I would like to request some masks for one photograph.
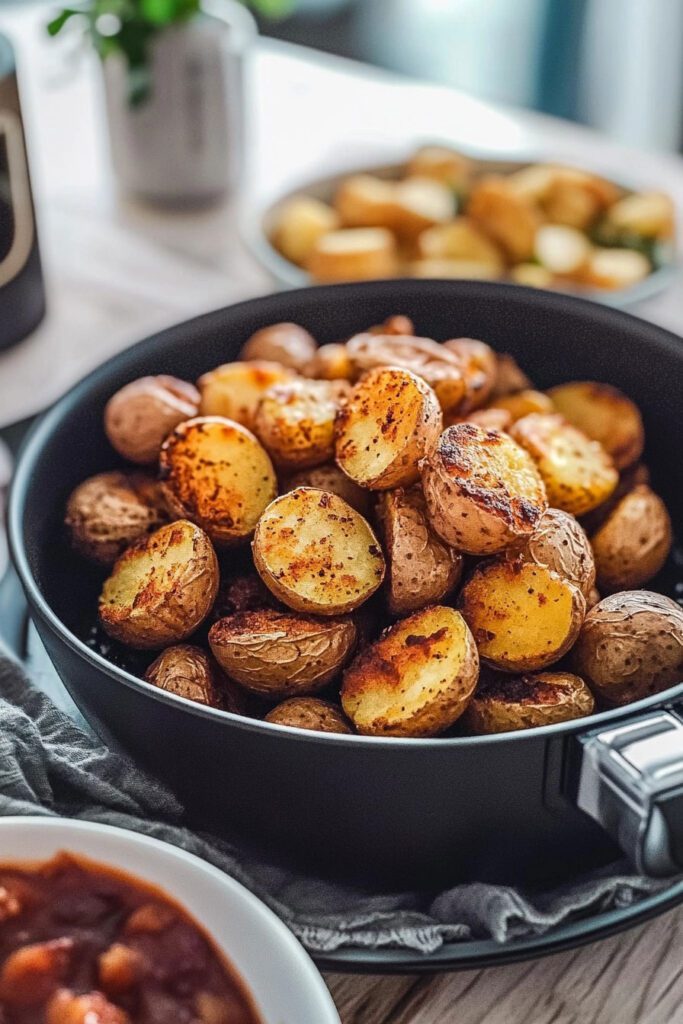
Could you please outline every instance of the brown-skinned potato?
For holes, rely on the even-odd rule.
[[[353,730],[340,707],[328,701],[314,697],[294,697],[284,701],[271,710],[265,717],[265,722],[296,728],[321,732],[344,734],[351,734]]]
[[[334,678],[352,653],[357,637],[356,627],[351,618],[330,618],[320,619],[291,612],[266,609],[241,613],[216,621],[209,632],[209,643],[214,656],[227,675],[248,691],[272,699],[308,694],[318,691]]]
[[[246,361],[261,361],[278,363],[299,373],[303,368],[315,355],[317,348],[315,340],[305,328],[290,322],[281,322],[262,328],[251,335],[241,350],[240,359]]]
[[[229,711],[236,714],[247,714],[247,701],[242,690],[225,677],[212,657],[201,648],[188,644],[178,644],[165,649],[148,668],[145,674],[145,680],[158,688],[203,705]]]
[[[216,599],[211,614],[211,621],[233,615],[239,612],[278,608],[282,607],[275,597],[268,589],[256,572],[252,571],[221,579]]]
[[[634,403],[620,391],[611,385],[587,381],[581,381],[563,384],[551,389],[548,393],[557,411],[590,438],[599,442],[612,458],[617,469],[622,470],[636,462],[642,454],[644,443],[644,429],[641,415]]]
[[[198,381],[198,386],[201,393],[200,416],[218,416],[233,420],[253,431],[255,417],[260,402],[266,392],[275,385],[284,383],[294,378],[294,371],[278,362],[255,360],[254,361],[226,363],[201,376]]]
[[[430,522],[436,533],[448,544],[463,552],[480,555],[498,553],[515,541],[533,534],[547,506],[545,489],[531,458],[508,435],[498,431],[486,431],[471,423],[462,423],[448,428],[443,432],[435,449],[422,461],[422,481]]]
[[[508,353],[497,353],[497,373],[491,397],[495,398],[516,393],[523,390],[533,388],[532,382],[522,370],[512,355]]]
[[[413,484],[419,477],[418,464],[436,442],[442,427],[442,413],[434,392],[420,377],[400,367],[381,367],[368,372],[353,389],[347,402],[338,414],[335,429],[335,458],[342,470],[359,485],[374,490],[383,490]]]
[[[598,586],[604,592],[636,589],[652,579],[663,567],[672,545],[672,529],[670,517],[663,500],[646,485],[638,485],[619,500],[605,521],[591,537],[597,572]]]
[[[513,422],[511,414],[506,410],[495,408],[486,408],[475,410],[463,416],[449,417],[444,417],[444,426],[452,426],[466,422],[475,424],[485,430],[508,431]]]
[[[287,606],[295,610],[324,616],[345,614],[359,607],[381,586],[385,571],[384,557],[376,537],[367,521],[338,495],[311,488],[300,487],[272,501],[259,521],[252,545],[255,568],[272,593]]]
[[[254,431],[278,468],[288,470],[308,468],[329,461],[334,453],[335,419],[341,406],[338,395],[334,390],[338,383],[300,378],[271,388],[264,394],[255,417]]]
[[[336,342],[325,344],[319,347],[313,355],[302,368],[303,375],[309,378],[321,380],[345,380],[352,381],[355,375],[353,366],[345,344]]]
[[[399,268],[396,240],[387,228],[354,227],[329,232],[317,239],[307,260],[307,268],[313,280],[321,283],[330,282],[373,279],[393,277]]]
[[[312,249],[318,239],[329,231],[336,230],[340,225],[339,217],[331,206],[311,196],[298,195],[282,203],[275,213],[271,234],[273,244],[285,258],[302,267],[306,265]]]
[[[360,733],[366,735],[420,737],[436,735],[451,726],[463,712],[476,686],[479,664],[475,643],[461,615],[453,609],[443,606],[431,606],[400,621],[384,632],[378,641],[364,649],[344,673],[341,695],[344,710]]]
[[[162,442],[172,429],[179,423],[196,415],[200,399],[199,392],[192,384],[167,375],[142,377],[127,384],[112,396],[105,407],[104,426],[108,439],[117,452],[130,461],[140,464],[151,464],[156,462]]]
[[[136,542],[118,559],[103,586],[99,604],[100,621],[106,632],[115,639],[136,649],[156,649],[180,642],[191,635],[209,614],[218,590],[219,570],[216,555],[208,536],[196,525],[185,520],[180,520],[162,527],[154,533]]]
[[[461,591],[458,605],[474,636],[481,658],[492,667],[509,672],[522,672],[538,670],[554,664],[570,649],[577,637],[586,612],[586,601],[579,588],[545,566],[502,559],[482,565],[475,570]]]
[[[525,541],[509,549],[508,556],[548,567],[562,577],[576,584],[581,590],[587,600],[595,586],[596,574],[594,555],[588,537],[579,522],[571,515],[558,509],[549,508],[543,515],[534,533]]]
[[[462,337],[448,340],[443,343],[443,347],[454,353],[461,361],[465,387],[465,394],[458,410],[463,416],[483,406],[491,395],[497,376],[497,358],[492,348],[480,340]]]
[[[513,263],[530,259],[533,255],[535,235],[541,222],[541,218],[536,207],[521,195],[501,176],[488,175],[476,182],[472,189],[466,208],[467,215],[495,242],[502,248]]]
[[[507,732],[556,724],[592,714],[595,708],[593,695],[581,678],[568,672],[539,672],[519,676],[493,675],[481,681],[462,719],[462,723],[466,730],[477,735]]]
[[[533,389],[524,389],[509,395],[501,396],[493,400],[488,408],[505,410],[510,414],[512,423],[532,413],[551,413],[555,411],[552,400],[547,394]]]
[[[572,654],[572,660],[577,672],[603,701],[613,705],[623,705],[661,691],[681,681],[683,669],[683,608],[664,595],[641,590],[621,592],[604,598],[588,612]]]
[[[373,493],[357,484],[334,463],[330,462],[322,465],[298,471],[284,480],[280,492],[285,493],[298,487],[309,487],[336,494],[367,519],[371,517],[373,510]]]
[[[238,423],[219,417],[199,417],[179,425],[164,443],[160,458],[160,472],[167,504],[175,515],[189,519],[199,524],[216,544],[224,546],[240,543],[251,536],[261,514],[277,493],[277,483],[274,469],[266,451],[250,431]]]

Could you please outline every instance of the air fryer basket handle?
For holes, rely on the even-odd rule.
[[[671,709],[659,709],[609,728],[591,733],[582,738],[583,749],[577,796],[578,806],[605,828],[620,845],[638,871],[650,876],[663,877],[683,872],[683,720]]]

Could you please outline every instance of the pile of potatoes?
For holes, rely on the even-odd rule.
[[[591,172],[554,164],[532,164],[506,175],[482,173],[473,161],[448,147],[430,146],[419,149],[405,166],[403,178],[391,180],[370,174],[354,174],[345,179],[329,203],[302,193],[282,203],[275,212],[270,241],[287,260],[307,270],[315,283],[406,276],[429,278],[500,279],[542,288],[619,290],[629,288],[647,277],[657,266],[666,247],[670,248],[675,228],[674,205],[669,196],[660,192],[629,193]]]
[[[343,342],[319,346],[304,328],[286,322],[265,327],[246,341],[241,360],[216,367],[192,384],[163,375],[135,380],[116,392],[105,407],[104,427],[112,447],[131,467],[99,473],[78,486],[67,501],[66,522],[75,550],[104,569],[98,620],[110,638],[138,651],[159,652],[144,674],[149,683],[191,701],[297,728],[378,736],[429,737],[456,727],[459,734],[491,733],[562,722],[659,692],[683,675],[683,610],[666,596],[639,589],[660,571],[673,544],[670,518],[642,463],[643,423],[634,402],[611,385],[581,380],[538,392],[512,358],[470,337],[437,342],[417,335],[408,317],[396,316]]]

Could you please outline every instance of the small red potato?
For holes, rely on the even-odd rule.
[[[193,385],[168,375],[159,375],[140,378],[124,386],[110,398],[105,408],[104,426],[108,439],[117,452],[130,461],[141,464],[150,464],[156,462],[163,441],[173,428],[183,421],[196,415],[199,404],[199,393]]]
[[[317,348],[315,340],[306,329],[294,323],[282,322],[265,327],[257,331],[247,340],[240,353],[240,359],[247,361],[262,361],[279,363],[299,373],[307,362],[315,355]]]

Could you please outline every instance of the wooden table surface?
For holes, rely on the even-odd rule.
[[[270,289],[270,282],[239,240],[238,220],[267,199],[314,175],[402,157],[417,140],[442,139],[498,156],[537,155],[583,163],[633,183],[668,189],[683,210],[683,162],[676,156],[628,151],[582,128],[529,113],[495,108],[444,88],[407,82],[368,68],[275,43],[260,44],[251,60],[248,165],[243,195],[208,211],[169,214],[120,198],[110,175],[98,69],[91,55],[45,41],[45,8],[1,9],[0,30],[11,36],[17,49],[49,302],[47,319],[28,341],[0,357],[0,427],[34,413],[103,359],[155,329],[203,311]],[[327,976],[344,1024],[653,1024],[683,1024],[683,908],[622,935],[538,962],[449,975],[388,977]],[[665,294],[647,302],[637,312],[683,333],[683,293],[680,277]]]

